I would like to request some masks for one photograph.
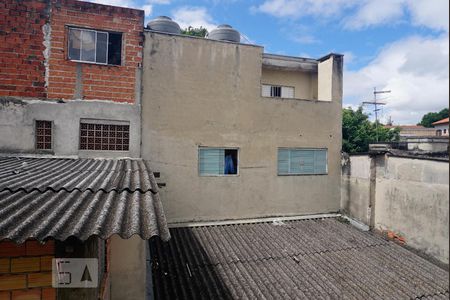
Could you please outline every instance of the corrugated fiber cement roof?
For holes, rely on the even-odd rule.
[[[170,237],[161,202],[159,198],[157,185],[152,173],[142,160],[126,159],[78,159],[11,157],[0,157],[0,240],[11,240],[17,243],[21,243],[28,239],[35,239],[42,241],[48,238],[64,240],[73,235],[83,241],[93,235],[105,239],[115,233],[126,239],[135,234],[144,239],[157,235],[166,240]]]
[[[165,244],[156,239],[150,240],[151,251],[155,299],[449,299],[449,273],[406,249],[369,232],[362,232],[348,224],[342,223],[334,218],[325,219],[292,221],[281,223],[268,223],[244,224],[170,229],[172,239]]]

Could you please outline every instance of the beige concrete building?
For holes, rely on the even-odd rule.
[[[161,180],[167,185],[159,191],[169,223],[281,216],[294,216],[307,214],[337,212],[340,207],[340,173],[342,85],[342,71],[343,59],[341,55],[331,54],[318,60],[265,54],[263,48],[258,46],[149,31],[145,31],[145,38],[142,87],[142,158],[148,160],[152,169],[161,173]]]

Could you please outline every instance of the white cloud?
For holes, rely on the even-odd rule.
[[[196,7],[186,6],[178,8],[172,12],[173,16],[173,20],[179,24],[182,29],[187,28],[191,26],[195,28],[203,27],[210,31],[216,27],[213,18],[209,14],[206,8],[202,7]]]
[[[355,14],[349,16],[345,19],[343,23],[345,28],[350,29],[359,29],[371,26],[393,22],[397,22],[403,18],[405,9],[404,4],[404,0],[368,0],[360,2],[360,6]]]
[[[134,8],[138,7],[135,2],[134,0],[89,0],[89,2],[114,6],[126,7],[130,8]]]
[[[278,17],[287,17],[298,18],[309,15],[327,17],[334,16],[341,13],[343,9],[356,3],[356,0],[335,0],[331,1],[325,0],[267,0],[259,6],[251,8],[254,11],[259,11]]]
[[[344,84],[344,98],[346,102],[344,106],[351,104],[356,105],[365,100],[371,99],[373,87],[392,91],[387,102],[386,109],[396,123],[417,123],[423,114],[432,111],[437,111],[448,106],[449,92],[449,54],[448,33],[438,37],[426,37],[414,36],[396,42],[385,47],[374,60],[365,67],[356,71],[345,71]]]
[[[407,19],[410,15],[410,21],[413,25],[426,27],[437,30],[443,30],[448,32],[449,26],[449,0],[265,0],[264,3],[251,9],[254,12],[261,12],[281,18],[292,18],[296,19],[309,16],[325,22],[335,21],[337,18],[345,16],[342,23],[345,29],[358,29],[385,24],[389,24],[408,21]]]
[[[429,27],[434,29],[441,30],[449,31],[449,0],[409,0],[408,4],[412,17],[413,22],[418,25]]]
[[[90,0],[88,1],[101,4],[105,4],[107,5],[124,7],[133,8],[144,10],[145,14],[145,17],[150,17],[153,12],[154,5],[167,5],[171,3],[171,0],[147,0],[142,3],[144,4],[138,4],[138,0]]]
[[[148,17],[152,15],[153,11],[153,5],[149,4],[145,4],[147,5],[143,5],[142,8],[143,9],[145,13],[145,17]]]

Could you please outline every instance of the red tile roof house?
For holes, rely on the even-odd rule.
[[[401,138],[410,137],[418,137],[431,136],[435,136],[435,130],[431,128],[427,128],[420,125],[386,125],[385,128],[391,129],[398,128],[400,129],[400,133],[399,133]]]
[[[275,219],[238,220],[185,225],[168,229],[155,177],[145,161],[141,160],[141,79],[144,36],[170,39],[181,36],[149,31],[144,35],[144,11],[70,0],[7,0],[0,3],[0,204],[0,299],[144,299],[154,297],[158,299],[266,299],[325,299],[448,298],[448,273],[396,244],[373,234],[360,231],[339,219],[337,214]],[[51,259],[56,258],[81,258],[98,258],[99,284],[97,288],[52,288]],[[242,45],[183,37],[183,42],[223,46],[237,51]],[[327,66],[342,71],[342,56],[333,55],[323,58]],[[288,58],[288,64],[316,66],[323,61]],[[286,57],[267,56],[265,61],[285,63]],[[310,102],[315,108],[320,103]],[[260,62],[260,56],[251,58]],[[331,103],[338,107],[339,101]]]
[[[441,120],[437,121],[431,124],[434,126],[434,127],[436,131],[436,135],[439,136],[449,136],[449,119],[448,117]]]

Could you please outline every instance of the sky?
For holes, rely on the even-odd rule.
[[[284,55],[319,58],[331,52],[345,54],[343,107],[357,108],[364,101],[372,101],[374,88],[378,90],[391,90],[390,94],[379,94],[378,98],[387,103],[382,108],[380,120],[385,123],[389,117],[396,124],[417,124],[425,113],[440,110],[449,106],[449,0],[200,0],[196,1],[182,0],[91,0],[92,2],[137,8],[145,11],[146,23],[153,18],[162,15],[168,16],[178,22],[182,28],[203,26],[210,30],[221,24],[229,24],[240,31],[246,41],[253,44],[264,46],[265,52]],[[373,117],[372,107],[364,106],[365,111]]]

